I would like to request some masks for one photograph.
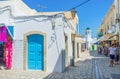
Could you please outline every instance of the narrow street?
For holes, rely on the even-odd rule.
[[[72,0],[74,1],[68,0],[67,1],[61,0],[54,0],[50,1],[42,0],[0,0],[0,79],[120,79],[120,63],[119,59],[120,53],[120,0]],[[119,64],[118,65],[113,65],[113,59],[115,60],[115,64]],[[109,52],[110,56],[106,56]],[[104,53],[105,55],[101,54]]]
[[[0,70],[0,79],[119,79],[120,77],[120,65],[116,65],[113,67],[109,67],[109,57],[103,56],[104,55],[99,55],[95,52],[91,52],[90,55],[88,52],[84,52],[83,54],[82,52],[79,60],[79,62],[77,62],[75,67],[68,67],[65,72],[61,73],[47,73],[39,71],[25,71],[9,70]]]

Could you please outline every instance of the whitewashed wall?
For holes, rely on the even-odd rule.
[[[47,18],[49,19],[42,17],[36,18],[37,20],[40,19],[38,20],[43,20],[44,21],[38,22],[34,20],[32,20],[24,22],[19,22],[20,19],[15,21],[18,23],[15,23],[15,35],[14,39],[17,40],[23,40],[23,35],[29,32],[35,31],[39,31],[45,33],[46,33],[47,37],[47,50],[46,48],[47,52],[47,71],[52,72],[62,72],[65,68],[63,64],[66,62],[61,60],[63,60],[62,57],[62,53],[65,52],[65,43],[64,28],[62,17],[61,15],[59,18],[55,18],[55,27],[54,31],[52,28],[52,24],[50,18]],[[70,62],[70,58],[72,57],[71,46],[71,38],[70,29],[68,29],[70,28],[66,29],[68,36],[68,42],[69,42],[68,49],[69,55],[68,53],[69,57],[68,55],[69,59],[69,64]],[[54,34],[56,36],[54,40],[55,41],[51,40],[51,39]],[[23,62],[19,61],[20,62],[16,61],[16,64],[23,64]],[[23,58],[19,56],[19,59],[22,60],[23,60]],[[23,50],[21,50],[19,51],[18,52],[19,54],[20,52],[20,51],[23,52]],[[17,51],[16,51],[15,55],[16,53],[15,57],[17,55]],[[15,45],[19,44],[20,43],[15,43]],[[42,19],[46,19],[48,20],[44,20]],[[16,67],[15,64],[14,66]],[[22,53],[20,54],[22,55]]]
[[[47,38],[46,42],[47,42],[46,48],[47,52],[46,51],[47,55],[47,61],[46,59],[47,65],[47,72],[60,72],[64,71],[65,67],[65,66],[62,65],[66,62],[64,60],[63,62],[62,53],[66,52],[65,51],[65,34],[64,36],[65,32],[68,36],[68,59],[70,64],[70,60],[72,57],[72,51],[71,32],[71,28],[69,28],[69,24],[65,30],[64,25],[65,27],[64,22],[66,21],[63,21],[63,15],[60,15],[60,17],[55,18],[55,26],[56,26],[54,30],[52,28],[51,18],[49,18],[45,16],[37,16],[39,17],[28,21],[24,21],[26,18],[27,20],[31,17],[22,18],[20,17],[16,17],[16,18],[11,16],[10,10],[6,10],[6,11],[0,14],[0,23],[4,23],[6,25],[13,25],[14,27],[14,34],[13,51],[12,68],[13,69],[18,69],[22,70],[23,68],[23,60],[24,44],[24,39],[23,41],[24,34],[29,33],[27,32],[38,31],[45,33],[46,33],[46,38]],[[52,40],[51,39],[53,35],[56,35],[56,37],[54,41]],[[44,20],[45,19],[47,20]],[[37,20],[39,21],[36,21]]]
[[[64,31],[68,38],[68,65],[72,64],[71,63],[71,59],[73,58],[73,55],[72,52],[73,54],[72,50],[73,52],[72,47],[72,42],[71,35],[72,31],[71,30],[70,25],[68,25],[65,21],[65,26],[64,24],[65,28],[64,26]]]
[[[10,12],[8,10],[0,14],[0,23],[5,23],[6,25],[10,24]]]
[[[31,9],[21,0],[2,0],[4,1],[0,1],[0,8],[8,6],[11,6],[9,7],[13,10],[12,11],[13,16],[19,16],[28,15],[32,15],[36,13],[36,11]]]

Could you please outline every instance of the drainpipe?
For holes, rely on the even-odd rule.
[[[116,17],[116,21],[117,23],[115,24],[118,24],[118,30],[119,28],[118,35],[118,42],[120,46],[120,19],[119,6],[119,0],[116,0],[116,12],[117,16]]]
[[[119,6],[119,0],[118,0],[117,4],[118,2],[118,21],[119,33],[118,32],[119,36],[118,38],[119,42],[119,46],[120,44],[120,17],[119,8],[120,4]]]
[[[118,33],[118,40],[120,46],[120,15],[119,11],[120,7],[119,9],[120,5],[119,3],[120,1],[118,0],[117,1],[117,3],[116,3],[118,11],[117,14],[118,15],[117,20],[119,32]],[[120,56],[120,53],[119,54]],[[120,58],[120,57],[119,56],[119,58]]]
[[[119,31],[118,36],[119,44],[120,46],[120,15],[119,11],[120,7],[120,1],[118,0],[118,21]],[[119,59],[120,57],[120,52],[119,54]]]

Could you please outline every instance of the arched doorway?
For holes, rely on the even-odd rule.
[[[27,59],[28,69],[39,70],[44,70],[44,36],[39,34],[32,34],[28,36],[27,37],[27,47],[28,51],[27,49],[28,54],[27,55]]]

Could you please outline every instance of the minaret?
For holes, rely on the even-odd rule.
[[[91,40],[91,31],[89,27],[87,27],[86,30],[86,47],[89,51],[90,50],[92,38]]]

